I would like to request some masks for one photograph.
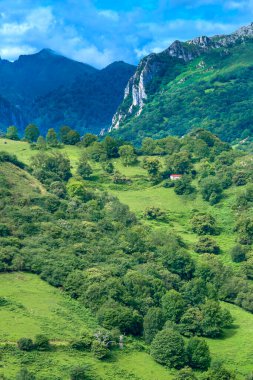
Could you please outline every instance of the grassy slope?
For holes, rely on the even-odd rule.
[[[115,379],[164,380],[169,380],[173,378],[173,372],[167,370],[154,362],[148,354],[144,352],[131,351],[131,343],[126,352],[115,353],[109,362],[101,362],[95,359],[89,354],[70,350],[64,344],[78,335],[79,331],[96,326],[93,319],[83,307],[63,295],[60,290],[55,289],[34,275],[21,273],[0,274],[0,297],[4,296],[13,303],[8,306],[2,307],[0,323],[1,342],[11,342],[23,336],[32,337],[38,333],[47,333],[51,338],[59,340],[57,348],[48,353],[36,352],[26,354],[19,351],[12,345],[9,349],[4,351],[2,358],[2,368],[0,368],[0,375],[13,376],[21,365],[25,364],[38,375],[38,380],[47,379],[68,379],[68,369],[79,364],[90,363],[103,380]],[[208,340],[213,357],[224,360],[232,368],[237,370],[240,379],[251,370],[253,365],[253,348],[251,343],[253,339],[253,332],[251,328],[253,321],[253,315],[235,306],[226,304],[235,319],[235,327],[226,331],[224,338],[219,340]]]
[[[161,366],[155,363],[147,353],[141,352],[119,353],[114,355],[111,361],[101,362],[95,359],[89,354],[71,350],[66,346],[70,340],[78,337],[83,330],[96,328],[96,323],[88,311],[78,303],[63,295],[60,290],[54,288],[43,281],[36,275],[20,273],[0,274],[0,297],[4,296],[9,301],[9,305],[1,306],[0,331],[0,348],[3,348],[3,343],[10,343],[9,349],[3,351],[0,369],[0,376],[4,374],[12,379],[22,364],[26,365],[37,374],[37,380],[62,379],[68,379],[69,369],[73,366],[88,363],[92,364],[96,372],[105,380],[113,379],[118,380],[122,379],[171,380],[170,372]],[[25,353],[16,349],[13,343],[21,337],[33,337],[39,333],[45,334],[55,341],[58,348],[46,353],[39,352]]]
[[[18,275],[11,274],[0,276],[0,295],[5,294],[14,299],[17,304],[12,312],[12,318],[8,313],[0,320],[0,339],[4,341],[15,340],[22,335],[31,336],[39,332],[49,331],[50,337],[62,341],[70,340],[83,328],[93,323],[86,311],[82,317],[74,308],[74,303],[65,298],[61,293],[32,275]],[[234,187],[227,191],[225,199],[217,206],[211,207],[199,197],[193,199],[177,196],[172,189],[166,189],[160,186],[152,187],[146,178],[146,171],[139,166],[124,168],[118,159],[114,161],[115,167],[133,180],[132,186],[115,185],[107,178],[95,180],[102,171],[98,164],[94,164],[94,180],[86,183],[95,186],[100,186],[119,197],[122,202],[128,204],[140,217],[147,206],[157,206],[167,211],[169,218],[169,224],[152,222],[152,226],[156,228],[172,228],[182,236],[192,249],[198,237],[190,231],[189,223],[192,209],[211,211],[217,218],[218,224],[223,228],[222,235],[215,237],[222,249],[221,259],[226,262],[231,264],[229,249],[234,245],[235,237],[233,233],[233,213],[231,209],[231,204],[236,192],[242,189]],[[94,360],[91,356],[70,351],[65,347],[44,355],[42,361],[41,354],[36,353],[31,366],[37,372],[40,366],[43,375],[39,379],[50,379],[43,374],[48,372],[48,367],[53,368],[59,379],[63,379],[60,374],[63,367],[67,368],[78,363],[89,361],[95,366],[102,379],[156,379],[155,374],[159,380],[165,379],[170,380],[170,372],[153,362],[149,355],[143,352],[131,351],[123,354],[119,354],[110,362],[102,363]],[[251,342],[253,337],[250,327],[253,321],[253,316],[238,307],[227,305],[231,310],[238,328],[228,330],[224,340],[208,340],[213,357],[224,359],[229,366],[244,374],[248,373],[253,365]],[[28,144],[21,142],[9,142],[5,145],[0,138],[0,150],[6,150],[11,153],[16,153],[19,159],[29,164],[30,158],[37,151],[31,151]],[[38,182],[22,171],[18,172],[12,171],[12,164],[5,164],[0,167],[0,171],[12,173],[11,180],[17,182],[21,174],[20,191],[30,183],[34,192],[38,186]],[[5,367],[8,363],[7,374],[16,372],[22,360],[22,355],[11,352],[5,356]],[[77,160],[81,152],[80,148],[74,147],[66,147],[61,150],[69,155],[74,170]],[[26,309],[19,308],[19,303],[23,304]],[[2,321],[9,319],[11,324]],[[26,333],[26,326],[30,328]],[[15,316],[19,313],[19,319]]]

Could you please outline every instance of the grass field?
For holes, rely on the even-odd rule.
[[[163,367],[154,362],[152,358],[145,352],[130,351],[114,353],[110,360],[103,362],[96,360],[91,354],[72,350],[67,345],[73,339],[79,336],[82,331],[87,330],[93,331],[97,328],[97,324],[90,313],[76,301],[70,299],[59,290],[52,287],[35,275],[24,273],[0,274],[0,297],[5,297],[8,303],[1,307],[0,330],[0,348],[1,352],[0,379],[3,374],[12,380],[21,366],[26,366],[37,375],[37,380],[69,379],[69,369],[74,366],[89,363],[94,367],[94,371],[104,380],[112,379],[168,380],[172,379],[170,372]],[[21,337],[33,337],[40,333],[48,335],[56,347],[49,352],[35,352],[27,353],[19,351],[14,343]],[[4,343],[10,345],[4,348]]]
[[[126,351],[113,353],[112,358],[107,361],[99,361],[93,358],[91,354],[72,350],[65,345],[85,329],[93,329],[97,326],[92,316],[78,303],[63,295],[61,291],[50,286],[35,275],[22,273],[0,274],[0,297],[4,296],[10,303],[1,307],[0,330],[2,357],[0,372],[13,379],[20,366],[25,365],[36,374],[39,380],[68,379],[69,369],[74,366],[87,363],[91,364],[95,372],[104,380],[114,379],[119,380],[173,380],[173,372],[155,363],[148,353],[133,350],[133,343],[126,344]],[[226,331],[223,338],[218,340],[207,339],[213,358],[223,360],[232,369],[236,370],[239,379],[243,379],[246,374],[253,370],[253,332],[252,328],[253,320],[253,315],[235,306],[226,303],[225,307],[229,309],[234,318],[234,327]],[[13,343],[22,336],[33,338],[37,333],[44,333],[59,342],[50,352],[37,352],[25,353],[18,350]],[[3,343],[11,343],[4,348]]]

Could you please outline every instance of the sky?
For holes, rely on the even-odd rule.
[[[152,52],[159,52],[166,49],[175,39],[186,40],[202,35],[229,34],[241,26],[250,24],[253,20],[253,0],[120,0],[0,0],[0,55],[2,59],[15,60],[22,54],[32,54],[44,48],[49,48],[70,58],[87,63],[98,68],[102,68],[113,62],[122,60],[132,64],[137,64],[142,57]]]

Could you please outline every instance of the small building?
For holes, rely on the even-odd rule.
[[[170,179],[174,181],[177,180],[181,179],[182,177],[182,175],[180,174],[171,174],[170,177]]]

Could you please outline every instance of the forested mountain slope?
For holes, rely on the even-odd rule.
[[[205,128],[219,135],[223,140],[230,141],[252,137],[253,97],[253,23],[228,36],[202,37],[186,42],[175,41],[167,50],[159,54],[152,54],[143,59],[140,63],[135,74],[130,80],[126,89],[124,101],[115,115],[113,121],[112,129],[117,130],[121,136],[132,141],[140,141],[144,136],[159,138],[169,135],[182,135],[197,127]]]
[[[44,49],[36,54],[20,56],[18,60],[13,62],[0,59],[0,95],[9,106],[4,108],[0,106],[0,125],[2,129],[14,124],[22,134],[26,124],[36,122],[44,135],[49,128],[58,128],[63,125],[68,124],[82,133],[88,131],[97,132],[103,128],[108,128],[112,117],[123,98],[124,88],[136,68],[123,62],[117,62],[100,71],[86,64],[69,59],[48,49]]]

